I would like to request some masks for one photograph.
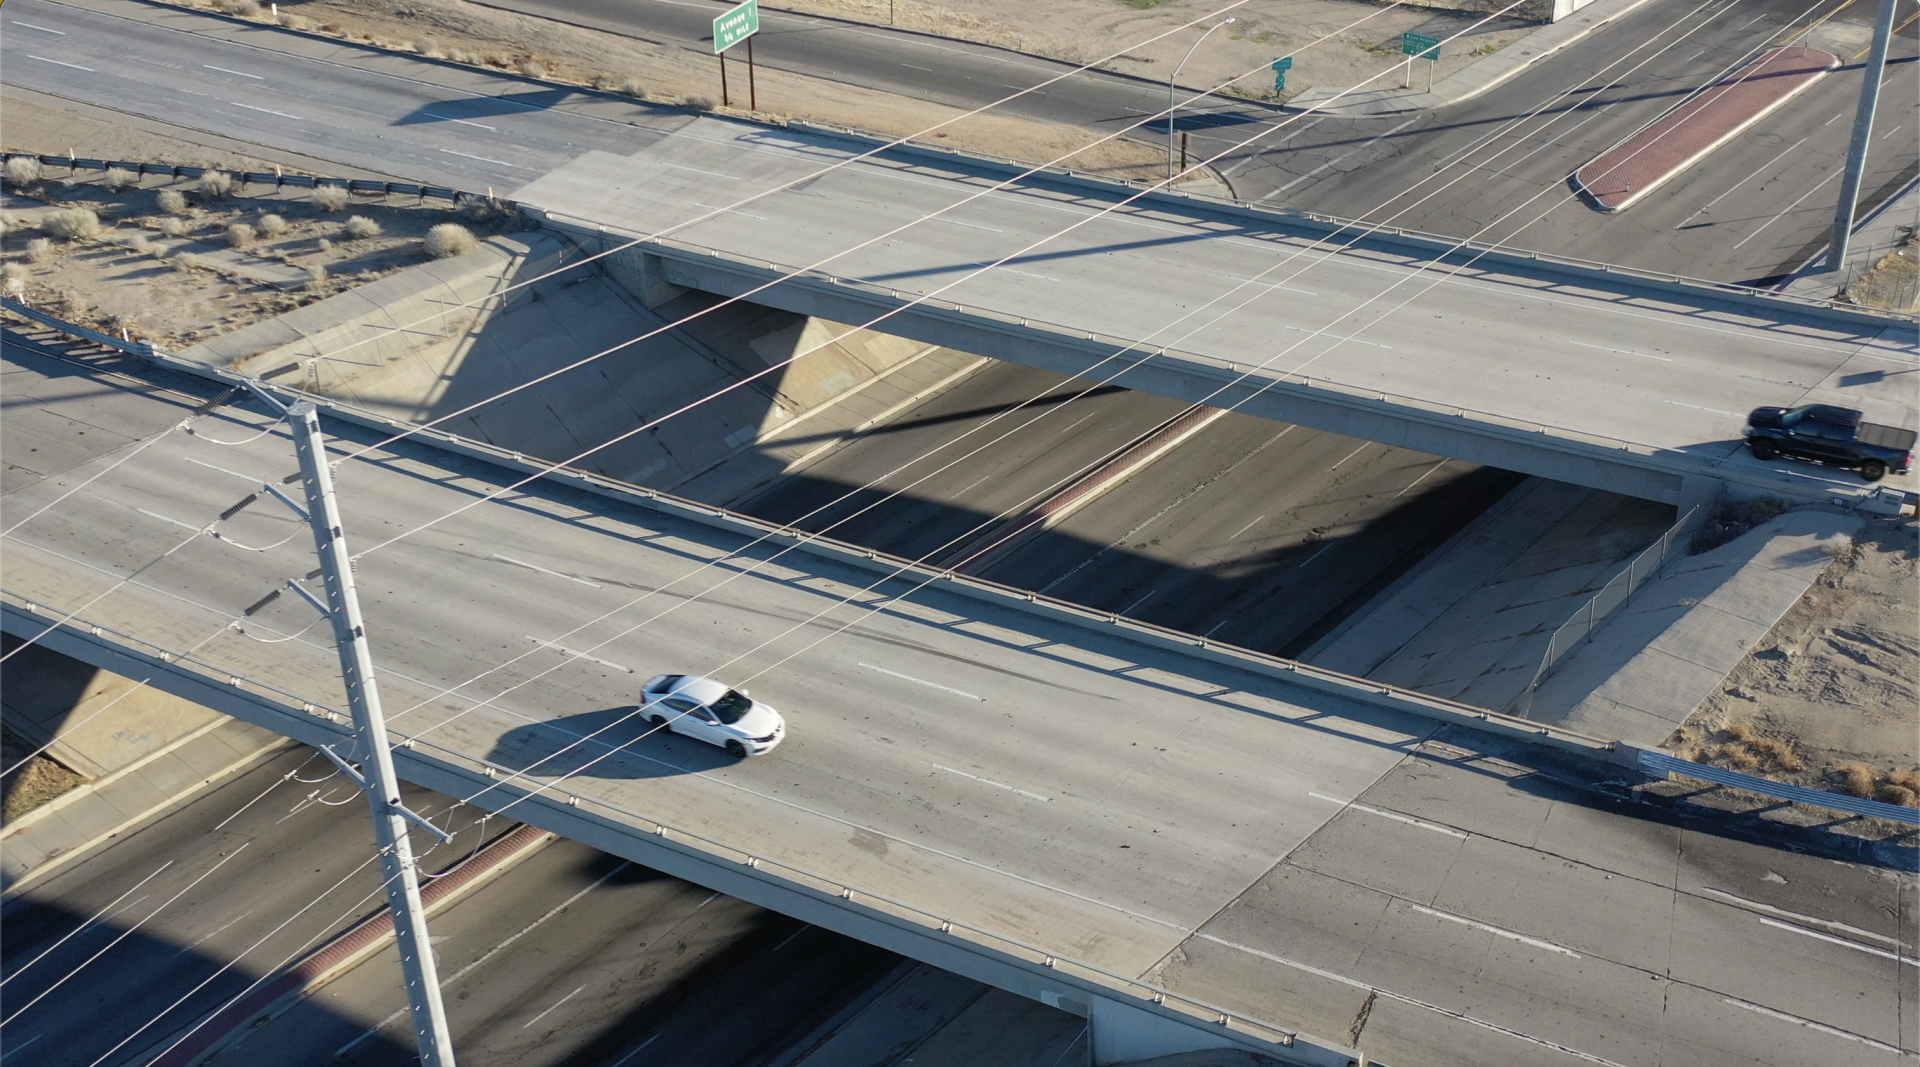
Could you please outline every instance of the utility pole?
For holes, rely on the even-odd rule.
[[[320,750],[367,792],[422,1067],[454,1067],[454,1058],[407,828],[410,820],[445,839],[446,835],[402,805],[367,640],[316,410],[311,402],[300,402],[287,409],[304,483],[307,505],[304,516],[312,528],[327,597],[323,605],[298,583],[288,584],[331,620],[356,734],[351,760],[324,747]]]
[[[1889,46],[1897,0],[1881,0],[1875,24],[1875,33],[1863,74],[1863,83],[1852,131],[1851,142],[1834,217],[1827,260],[1828,271],[1837,275],[1845,269],[1858,198]]]

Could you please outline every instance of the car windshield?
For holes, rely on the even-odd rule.
[[[752,700],[737,691],[729,690],[709,707],[721,722],[730,725],[737,723],[752,708]]]

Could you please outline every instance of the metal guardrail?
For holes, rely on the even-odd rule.
[[[1641,749],[1637,755],[1638,766],[1657,778],[1680,775],[1796,803],[1825,808],[1865,817],[1886,819],[1912,825],[1920,825],[1920,809],[1789,784]]]
[[[550,786],[523,771],[416,737],[389,734],[397,756],[429,753],[440,762],[494,784],[513,778],[526,784],[516,795],[509,786],[505,799],[516,803],[529,794],[550,796],[548,803],[578,810],[598,809],[620,825],[764,872],[778,872],[797,885],[913,922],[927,933],[966,938],[986,948],[1079,980],[1086,987],[1104,987],[1178,1011],[1196,1022],[1239,1032],[1253,1038],[1292,1046],[1298,1033],[1039,946],[919,907],[880,892],[749,850],[565,786]],[[251,691],[291,711],[340,727],[352,720],[348,710],[314,702],[290,691],[104,624],[94,623],[0,587],[0,596],[31,615],[63,621],[60,626],[123,645],[138,655],[199,674],[218,686]]]
[[[217,168],[68,156],[7,153],[4,159],[27,158],[37,160],[42,167],[66,167],[70,178],[80,170],[101,171],[122,169],[140,176],[159,175],[175,180],[199,179],[212,172],[228,173],[242,190],[254,185],[270,186],[274,189],[332,187],[340,188],[352,195],[375,196],[399,195],[451,201],[456,204],[510,203],[489,194],[478,194],[453,188],[413,183],[307,175],[222,170]]]
[[[1553,633],[1535,674],[1511,707],[1512,713],[1524,717],[1530,712],[1533,696],[1539,684],[1549,673],[1555,663],[1583,639],[1591,640],[1596,624],[1624,604],[1643,583],[1656,574],[1682,533],[1689,531],[1698,506],[1691,508],[1657,540],[1632,558],[1625,569],[1617,573]]]

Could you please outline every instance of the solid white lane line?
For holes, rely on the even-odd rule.
[[[529,1028],[582,991],[586,986],[582,985],[524,1024],[522,1029]]]
[[[256,106],[243,103],[230,101],[230,105],[245,109],[298,121],[306,121],[300,116],[263,107]]]
[[[1058,279],[1052,277],[1003,266],[998,269],[1005,272],[1020,275],[1050,282],[1057,282]]]
[[[635,1056],[659,1039],[660,1034],[656,1033],[612,1065],[612,1067],[623,1067]]]
[[[1228,540],[1233,541],[1263,520],[1266,516],[1264,514],[1248,523],[1233,534]]]
[[[1410,491],[1422,481],[1437,471],[1450,460],[1443,458],[1437,462],[1425,472],[1397,493],[1393,499],[1397,499]]]
[[[937,769],[949,772],[991,786],[1044,802],[1051,802],[1052,798],[1020,789],[1013,786],[991,780],[946,766],[937,764],[929,764]]]
[[[1419,121],[1417,117],[1408,120],[1375,137],[1356,148],[1340,156],[1325,162],[1311,171],[1294,179],[1286,184],[1259,198],[1257,202],[1264,202],[1313,177],[1364,150],[1379,141]]]
[[[1672,358],[1643,353],[1631,350],[1626,350],[1579,342],[1571,342],[1567,343],[1577,346],[1620,354],[1624,354],[1666,362],[1672,362]]]
[[[41,32],[63,36],[68,35],[66,31],[61,31],[18,20],[9,20],[10,24]]]
[[[271,479],[260,479],[249,476],[190,457],[185,457],[187,462],[220,472],[257,485],[263,484]]]
[[[1731,416],[1738,418],[1742,417],[1739,413],[1676,401],[1666,400],[1665,403],[1672,405],[1706,412]]]
[[[931,68],[929,68],[915,65],[902,62],[898,65],[905,67],[930,73],[935,71]]]
[[[591,884],[574,894],[449,977],[442,980],[442,989],[450,986],[547,921],[566,910],[583,897],[631,865],[631,861],[624,861]],[[401,1008],[335,1052],[336,1057],[342,1056],[356,1046],[375,1035],[382,1029],[408,1013],[409,1008]]]
[[[1558,945],[1464,917],[1415,904],[1410,907],[1419,913],[1461,924],[1477,930],[1578,959],[1582,958],[1580,954]]]
[[[1773,919],[1760,917],[1759,922],[1764,925],[1850,948],[1858,951],[1920,968],[1920,961],[1914,958],[1859,944],[1849,940],[1809,930]]]
[[[1317,967],[1203,933],[1196,933],[1196,937],[1294,969],[1458,1020],[1604,1067],[1625,1067],[1616,1062],[1537,1037],[1428,1002],[1381,988]]]
[[[1143,603],[1157,591],[1157,586],[1151,588],[1143,594],[1135,601],[1122,610],[1121,615],[1130,617],[1132,611]]]
[[[672,169],[678,169],[731,181],[741,180],[736,176],[730,175],[677,164],[663,162],[659,165]]]
[[[769,955],[776,953],[785,947],[796,938],[811,928],[811,924],[803,924],[800,928],[786,938],[772,949]]]
[[[261,76],[257,75],[208,64],[201,64],[204,68],[213,70],[255,80],[266,80]]]
[[[1732,997],[1723,997],[1723,1002],[1745,1010],[1805,1027],[1809,1029],[1861,1043],[1895,1054],[1902,1054],[1902,1050],[1877,1040],[1773,1009]]]
[[[951,225],[982,230],[998,233],[1005,231],[996,228],[952,219],[941,216],[934,216],[930,221],[936,221]]]
[[[203,528],[142,508],[135,508],[139,513],[167,522],[185,529],[198,530]]]
[[[1367,442],[1358,447],[1338,461],[1328,470],[1330,471],[1335,470],[1367,447],[1372,442]]]
[[[738,215],[759,221],[767,221],[765,217],[759,216],[729,208],[724,208],[697,202],[689,201],[688,203],[694,206],[713,211],[719,211],[723,213]]]
[[[76,64],[31,54],[28,54],[28,58],[52,64],[59,65],[87,72],[98,72],[93,69]]]
[[[515,169],[530,169],[518,165],[490,158],[457,151],[446,148],[438,148],[440,152]]]
[[[1326,545],[1302,562],[1296,569],[1303,569],[1316,560],[1323,554],[1331,549],[1337,542],[1333,541],[1329,541]]]
[[[1311,296],[1317,296],[1317,293],[1277,283],[1264,282],[1253,279],[1241,278],[1227,275],[1228,280],[1245,284],[1249,284]]]
[[[1805,143],[1808,138],[1803,138],[1782,151],[1761,167],[1743,177],[1732,186],[1714,198],[1676,225],[1675,230],[1683,228],[1696,217],[1707,210],[1755,177],[1765,172],[1787,155]]]
[[[248,916],[251,912],[243,912],[186,946],[174,953],[172,958],[176,958],[192,951],[201,944]]]
[[[1466,839],[1470,834],[1455,829],[1401,814],[1350,801],[1343,801],[1337,798],[1315,792],[1308,792],[1309,797],[1341,805],[1384,818],[1408,824],[1459,839]]]
[[[986,698],[923,679],[886,669],[869,663],[861,662],[857,666],[883,674],[976,701],[985,702]]]
[[[1793,912],[1749,899],[1724,891],[1704,886],[1701,892],[1733,902],[1744,908],[1761,911],[1799,921],[1846,932],[1853,935],[1883,942],[1899,947],[1906,947],[1896,938],[1866,930],[1836,921]]]
[[[1733,246],[1738,249],[1759,235],[1780,219],[1793,212],[1804,201],[1822,188],[1828,183],[1841,176],[1845,172],[1843,168],[1834,171],[1793,201],[1784,209],[1770,218],[1758,228]]]
[[[498,132],[496,127],[489,125],[448,115],[439,114],[431,111],[423,111],[422,114],[428,117],[443,121],[448,121],[473,126],[494,132]]]
[[[535,571],[564,579],[598,589],[604,587],[599,584],[500,554],[494,553],[493,558]]]
[[[594,662],[629,674],[635,673],[629,667],[551,642],[540,639],[531,635],[526,635],[526,639],[538,645],[549,648],[565,655]]]

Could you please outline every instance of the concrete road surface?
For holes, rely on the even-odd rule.
[[[1352,1033],[1385,1063],[1652,1065],[1678,1057],[1697,1064],[1895,1063],[1912,1051],[1911,886],[1902,852],[1859,854],[1851,865],[1786,852],[1731,822],[1675,826],[1618,781],[1617,770],[1463,736],[1435,738],[1432,723],[952,595],[939,586],[857,610],[837,606],[871,577],[819,559],[773,560],[736,579],[738,538],[654,512],[548,487],[441,519],[500,481],[497,469],[404,444],[341,464],[337,478],[391,723],[428,743],[568,777],[562,787],[685,827],[777,862],[815,870],[943,915],[1337,1040]],[[226,449],[171,435],[8,536],[7,589],[176,647],[197,640],[312,561],[300,544],[249,554],[203,537],[101,598],[121,577],[183,539],[176,521],[203,521],[290,464],[284,436]],[[787,711],[791,734],[772,755],[743,763],[685,738],[645,737],[618,722],[646,674],[667,669],[713,672]],[[204,657],[326,703],[340,699],[331,650],[307,637],[268,647],[230,635],[207,645]],[[256,507],[225,529],[236,541],[263,545],[299,532],[290,520]],[[298,602],[268,606],[249,625],[291,634],[312,621]],[[28,352],[10,352],[9,383],[64,372]],[[99,376],[95,403],[163,403]],[[62,487],[44,483],[7,495],[10,512],[39,505]],[[271,423],[237,410],[219,420],[225,437]],[[1818,835],[1795,845],[1830,852],[1839,846]],[[335,427],[337,449],[368,437]]]

